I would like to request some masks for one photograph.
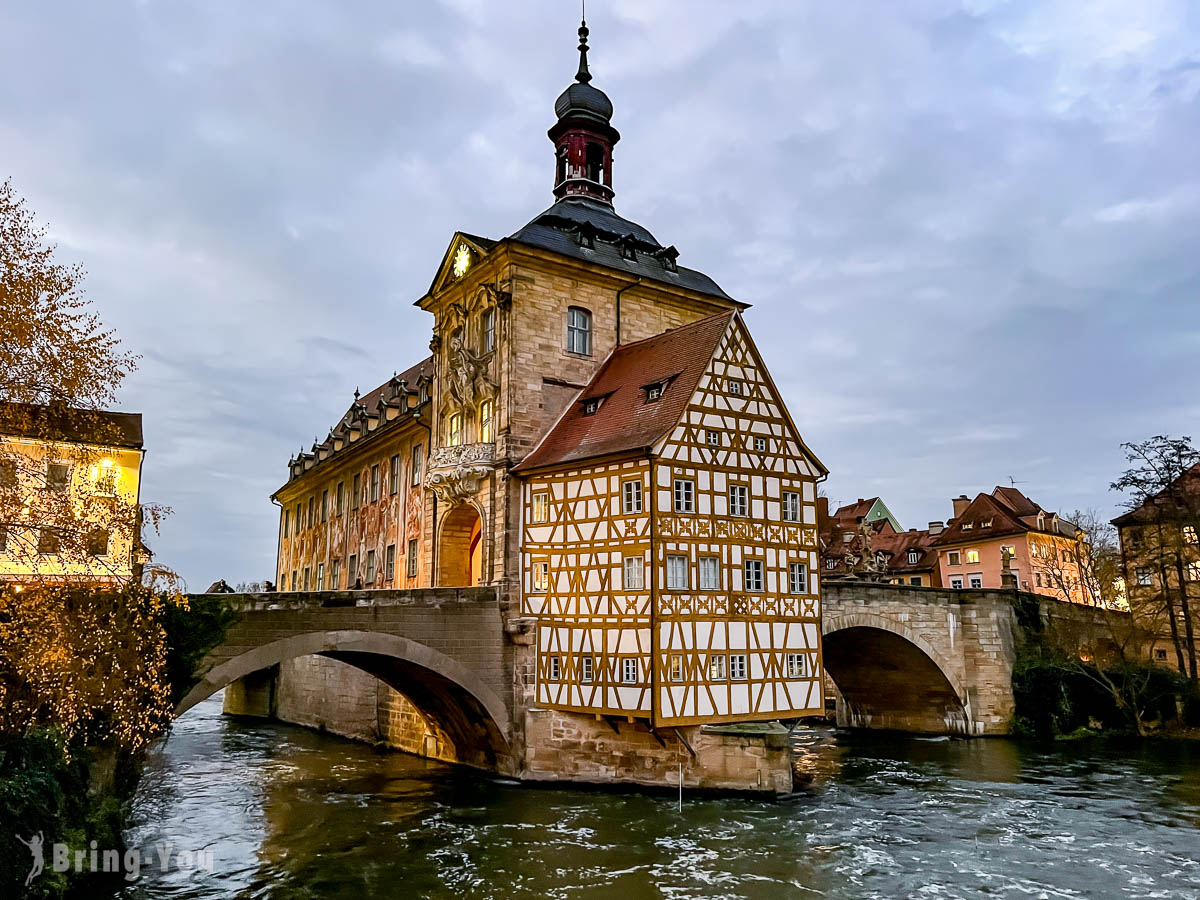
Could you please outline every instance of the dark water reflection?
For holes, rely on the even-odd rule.
[[[285,725],[236,723],[223,719],[216,699],[196,708],[178,723],[169,741],[153,755],[136,807],[138,823],[128,836],[133,847],[171,839],[179,850],[212,850],[215,872],[149,871],[124,895],[131,898],[590,897],[1093,897],[1200,898],[1200,747],[1169,743],[1125,747],[1077,743],[1052,749],[1006,741],[931,741],[890,737],[826,739],[814,734],[805,744],[816,778],[808,796],[781,803],[685,795],[681,815],[673,795],[523,788],[400,755],[376,755],[370,748]]]

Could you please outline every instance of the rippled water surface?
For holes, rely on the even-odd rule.
[[[682,814],[674,794],[525,788],[397,754],[377,755],[368,747],[281,724],[227,721],[216,698],[192,710],[151,758],[137,803],[129,845],[150,848],[160,841],[173,841],[176,850],[212,850],[214,872],[147,869],[125,896],[132,898],[269,897],[273,898],[452,897],[507,898],[652,897],[1101,897],[1200,898],[1200,747],[1165,743],[1125,747],[1079,743],[1053,749],[1007,741],[935,741],[892,737],[800,739],[815,777],[812,789],[799,799],[774,802],[684,794]]]

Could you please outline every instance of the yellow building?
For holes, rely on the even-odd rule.
[[[140,414],[50,407],[8,403],[0,406],[0,579],[11,582],[74,582],[90,584],[119,584],[136,575],[141,545],[139,504],[141,469],[144,453]]]
[[[679,252],[613,209],[613,148],[618,140],[609,99],[590,84],[584,28],[579,73],[554,106],[554,204],[505,239],[455,234],[419,307],[432,316],[432,356],[355,401],[326,437],[291,460],[288,481],[273,497],[281,505],[278,585],[286,591],[488,585],[497,587],[505,615],[537,630],[536,704],[591,715],[612,713],[661,725],[781,718],[822,712],[815,485],[826,471],[805,446],[740,316],[748,306],[731,298],[709,276],[678,264]]]

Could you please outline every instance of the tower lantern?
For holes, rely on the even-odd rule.
[[[557,99],[554,109],[559,120],[547,133],[555,146],[555,171],[554,196],[559,200],[569,197],[587,197],[611,206],[614,193],[612,186],[612,166],[613,148],[620,138],[619,132],[609,124],[613,113],[612,103],[604,93],[591,85],[592,76],[588,67],[588,27],[583,20],[579,29],[580,61],[576,79]]]

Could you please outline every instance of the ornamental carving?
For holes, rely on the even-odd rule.
[[[482,400],[495,398],[496,386],[487,376],[487,365],[482,355],[477,355],[467,348],[462,328],[454,330],[450,338],[448,357],[448,391],[455,405],[461,410],[475,412]]]
[[[495,444],[478,443],[438,448],[430,459],[425,485],[436,494],[439,500],[451,507],[465,504],[477,495],[482,483],[493,470],[495,463]]]

